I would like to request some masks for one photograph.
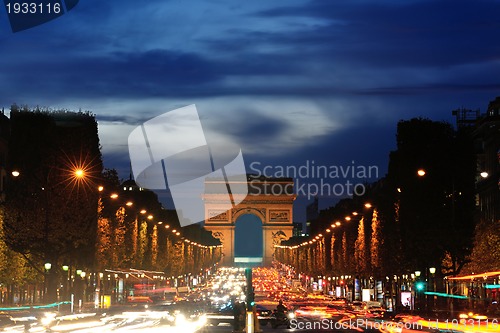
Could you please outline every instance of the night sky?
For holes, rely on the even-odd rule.
[[[500,94],[500,1],[496,0],[402,0],[238,1],[231,0],[169,1],[161,0],[131,1],[82,0],[70,12],[48,23],[15,34],[9,29],[5,7],[0,8],[0,106],[9,109],[12,104],[91,111],[97,116],[105,167],[117,169],[124,179],[129,175],[128,135],[138,125],[165,112],[195,103],[204,126],[215,141],[241,147],[246,165],[257,162],[261,166],[299,166],[312,162],[324,166],[378,166],[380,178],[386,173],[389,152],[395,148],[396,125],[399,120],[420,117],[453,122],[451,111],[462,107],[484,111],[490,101]],[[296,212],[296,219],[304,221],[303,205]],[[320,202],[323,207],[330,203],[326,200]]]

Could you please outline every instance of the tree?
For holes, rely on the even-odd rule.
[[[32,259],[31,264],[36,266],[49,261],[52,265],[48,295],[51,301],[55,299],[56,277],[62,265],[70,263],[83,267],[92,265],[94,258],[97,223],[98,195],[95,183],[102,173],[102,163],[97,132],[97,123],[94,116],[89,113],[20,108],[13,106],[11,110],[11,136],[9,145],[8,168],[19,172],[19,176],[15,178],[6,191],[4,230],[5,241],[11,249]]]
[[[500,266],[500,220],[492,223],[482,223],[477,226],[474,239],[474,244],[471,256],[471,262],[467,264],[464,268],[468,273],[479,273],[498,270]],[[451,266],[451,256],[448,257],[449,263]]]
[[[41,276],[41,272],[32,268],[29,263],[32,259],[29,257],[25,257],[21,254],[10,249],[4,241],[3,228],[0,228],[0,284],[6,287],[6,295],[2,298],[6,303],[13,304],[15,295],[14,290],[26,284],[36,282]],[[3,210],[0,210],[0,225],[3,224],[4,217]],[[20,293],[20,297],[25,293]],[[37,301],[33,297],[32,301]]]
[[[338,257],[337,252],[335,248],[336,240],[335,235],[332,231],[330,242],[330,264],[333,271],[335,271],[337,267],[337,259]]]
[[[361,275],[365,275],[367,270],[367,265],[366,240],[365,233],[364,218],[361,218],[358,225],[358,231],[356,240],[355,245],[355,249],[354,256],[356,264],[356,273]]]
[[[465,263],[470,252],[474,222],[474,187],[475,165],[474,151],[471,138],[465,132],[456,132],[450,124],[423,119],[412,119],[398,123],[397,140],[397,150],[391,153],[387,178],[392,186],[391,192],[399,191],[398,207],[399,229],[401,233],[404,260],[409,270],[422,269],[429,267],[440,267],[449,274],[456,274]],[[446,267],[442,264],[447,252],[452,256],[453,267]],[[419,169],[425,170],[425,175],[421,176],[416,175]]]
[[[378,217],[378,211],[375,209],[372,216],[371,227],[371,231],[372,231],[370,239],[370,260],[372,269],[376,276],[380,276],[380,271],[382,267],[382,260],[381,251],[383,243],[381,229],[380,225],[380,221]]]

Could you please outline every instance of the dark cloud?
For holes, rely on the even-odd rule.
[[[229,0],[213,2],[195,1],[189,4],[183,2],[152,0],[140,4],[136,1],[124,0],[119,2],[83,0],[68,14],[49,23],[15,34],[1,34],[0,81],[0,106],[8,107],[13,103],[77,109],[82,105],[96,113],[104,131],[112,130],[115,122],[128,129],[164,112],[193,103],[211,110],[217,119],[209,119],[216,133],[210,139],[226,138],[242,145],[246,161],[261,161],[269,164],[296,165],[306,160],[314,160],[321,164],[370,163],[385,167],[398,120],[418,116],[451,121],[451,110],[462,107],[483,109],[500,91],[500,45],[496,42],[500,33],[500,2],[487,0],[331,1],[320,0],[258,1],[235,4]],[[126,132],[103,135],[112,144],[103,148],[106,166],[119,168],[120,173],[129,176]]]
[[[402,2],[365,2],[361,4],[357,2],[320,1],[315,0],[303,6],[289,7],[279,7],[258,13],[259,16],[276,18],[291,16],[297,17],[305,16],[327,20],[330,24],[302,34],[294,34],[283,36],[283,42],[298,44],[312,45],[315,49],[323,47],[324,55],[357,63],[387,67],[400,66],[449,66],[486,61],[499,60],[500,46],[493,42],[500,32],[500,22],[497,15],[500,11],[500,3],[495,1],[481,0],[477,1],[463,0],[437,0]]]
[[[262,22],[262,26],[227,26],[225,34],[198,37],[189,42],[199,46],[189,50],[183,50],[182,45],[141,48],[139,38],[148,38],[147,29],[153,29],[138,9],[134,16],[132,2],[125,1],[120,8],[95,2],[95,6],[81,4],[55,28],[67,24],[73,27],[67,36],[60,29],[53,33],[55,38],[42,38],[49,28],[34,29],[21,36],[7,40],[7,48],[14,51],[4,54],[0,62],[3,69],[1,89],[19,101],[26,96],[93,98],[100,96],[132,98],[145,97],[199,97],[240,95],[287,96],[317,96],[389,94],[402,94],[444,89],[462,89],[490,90],[497,87],[500,68],[493,63],[485,64],[486,68],[467,72],[457,65],[480,66],[482,62],[498,61],[500,57],[500,46],[493,42],[500,33],[500,23],[496,16],[500,9],[500,3],[491,1],[414,1],[403,4],[392,2],[364,2],[312,1],[300,6],[286,7],[269,4],[270,9],[248,14],[257,22]],[[309,18],[311,23],[295,26],[289,30],[265,28],[274,21],[290,19]],[[112,18],[122,27],[126,18],[133,18],[132,22],[143,22],[138,26],[130,26],[125,32],[112,27]],[[411,70],[424,72],[409,86]],[[76,24],[83,24],[91,17],[95,17],[94,26],[88,22],[77,30]],[[245,78],[262,78],[255,83]],[[386,77],[376,76],[386,69]]]
[[[235,110],[235,111],[245,115],[245,118],[240,120],[231,128],[220,129],[227,133],[242,139],[243,142],[257,142],[261,141],[274,140],[281,135],[281,134],[286,128],[286,123],[278,119],[274,118],[251,111],[241,111]],[[215,127],[214,130],[218,130]]]
[[[18,79],[10,85],[12,90],[19,90],[32,91],[41,95],[46,93],[51,94],[56,93],[87,97],[106,96],[158,96],[173,95],[188,90],[195,90],[207,83],[217,81],[219,75],[209,63],[198,55],[157,50],[143,52],[129,53],[124,52],[83,58],[79,57],[67,58],[63,57],[64,52],[60,53],[42,63],[36,62],[26,63],[22,61],[10,60],[10,74]]]

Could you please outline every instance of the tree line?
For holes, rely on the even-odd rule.
[[[416,271],[426,272],[431,267],[436,267],[436,277],[457,275],[462,271],[470,271],[472,266],[477,273],[499,268],[499,247],[485,249],[485,239],[498,239],[498,230],[492,233],[492,226],[486,227],[479,222],[475,202],[476,154],[470,129],[455,129],[448,122],[439,122],[418,118],[399,122],[397,128],[397,149],[390,153],[388,173],[377,182],[368,185],[365,195],[341,200],[333,207],[321,211],[317,219],[311,222],[311,236],[307,239],[299,238],[289,240],[276,249],[275,257],[280,261],[295,267],[298,271],[315,276],[350,276],[367,279],[382,279],[411,274]]]
[[[57,298],[58,282],[64,274],[63,266],[90,272],[124,268],[147,269],[163,272],[167,275],[176,275],[199,271],[205,266],[217,262],[221,252],[215,247],[203,247],[198,245],[210,238],[199,230],[184,230],[182,235],[175,234],[158,224],[160,220],[174,229],[180,230],[180,225],[174,212],[163,209],[156,195],[149,191],[130,192],[130,199],[135,201],[135,207],[145,206],[156,219],[150,220],[135,209],[129,209],[122,196],[116,171],[104,169],[100,149],[97,121],[92,113],[80,111],[54,110],[13,105],[10,112],[10,119],[2,115],[1,138],[5,144],[0,147],[3,158],[2,173],[2,200],[0,208],[0,281],[1,301],[5,303],[53,301]],[[118,201],[107,196],[111,191],[118,192]],[[187,242],[188,238],[197,242]],[[106,190],[99,191],[100,186]]]

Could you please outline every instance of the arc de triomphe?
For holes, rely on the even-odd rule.
[[[248,193],[239,204],[228,210],[223,203],[223,198],[228,198],[226,189],[231,188],[231,181],[226,182],[222,179],[209,179],[205,180],[204,204],[205,208],[205,229],[212,232],[212,235],[220,240],[223,246],[223,265],[230,266],[234,264],[234,251],[235,229],[236,222],[241,215],[252,214],[258,217],[262,222],[263,244],[263,252],[262,265],[271,265],[273,258],[274,246],[291,237],[293,230],[293,203],[296,196],[293,190],[293,178],[272,178],[260,176],[247,175]],[[232,192],[233,197],[238,195]]]

